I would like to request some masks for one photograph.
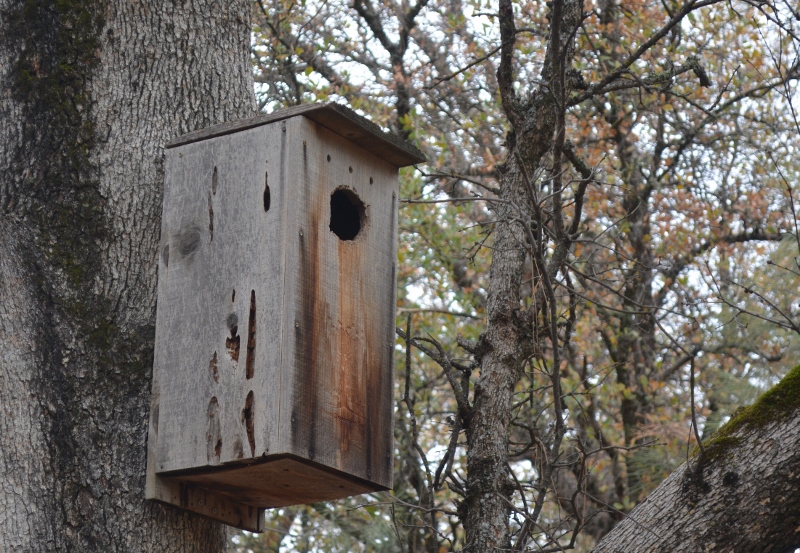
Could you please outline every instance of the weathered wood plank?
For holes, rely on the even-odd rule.
[[[244,530],[258,533],[263,531],[264,515],[264,509],[234,500],[229,497],[177,479],[154,475],[152,479],[152,487],[148,489],[147,498],[167,504],[177,506],[204,516]]]
[[[287,304],[287,309],[294,309],[294,333],[288,336],[284,361],[292,363],[292,386],[284,386],[282,404],[291,406],[291,410],[281,409],[281,428],[291,428],[292,453],[391,488],[391,466],[393,343],[395,236],[395,206],[396,171],[393,166],[309,120],[300,118],[291,121],[290,139],[298,143],[298,148],[290,148],[300,159],[299,182],[291,194],[299,194],[293,204],[304,207],[297,217],[298,227],[286,247],[287,270],[300,289]],[[365,218],[361,232],[352,240],[341,240],[330,229],[332,194],[338,189],[357,196],[363,204]]]
[[[191,474],[179,477],[183,481],[211,491],[225,497],[230,497],[241,503],[270,508],[332,500],[387,489],[370,482],[367,482],[342,472],[305,461],[292,456],[277,456],[251,465],[234,467],[222,467],[213,473]]]
[[[156,372],[160,374],[160,430],[156,470],[160,472],[215,465],[266,454],[277,448],[278,396],[280,385],[280,318],[283,298],[280,292],[283,282],[282,251],[284,187],[280,181],[281,123],[245,131],[221,140],[194,143],[170,151],[170,190],[165,192],[164,231],[164,251],[169,251],[169,264],[162,255],[158,308]],[[264,210],[264,190],[269,184],[271,208]]]
[[[335,103],[324,103],[295,106],[269,114],[224,123],[188,133],[167,142],[166,147],[171,148],[229,134],[302,115],[314,121],[398,167],[425,162],[425,157],[418,149],[408,142],[390,133],[386,133],[378,126],[346,107]]]

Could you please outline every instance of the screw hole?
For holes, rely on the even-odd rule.
[[[373,182],[373,177],[370,177],[369,180],[370,185],[372,185],[374,181]]]
[[[330,162],[331,160],[331,156],[329,155],[327,155],[327,161]]]
[[[349,172],[352,173],[353,171],[353,169],[351,165],[349,168]]]

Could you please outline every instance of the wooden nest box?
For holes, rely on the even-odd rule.
[[[146,496],[247,530],[261,531],[264,508],[328,500],[391,488],[393,452],[393,367],[397,189],[398,168],[425,160],[418,150],[340,105],[324,104],[302,106],[189,133],[167,144],[158,285],[158,299],[146,490]]]

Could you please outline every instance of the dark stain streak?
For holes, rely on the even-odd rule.
[[[183,256],[188,256],[193,253],[199,248],[201,241],[201,236],[200,231],[196,228],[189,228],[182,233],[178,238],[178,251]]]
[[[374,333],[368,330],[367,353],[368,362],[365,370],[367,375],[366,414],[367,425],[365,436],[365,445],[367,464],[367,477],[381,482],[391,478],[393,467],[391,436],[386,434],[384,426],[387,422],[387,406],[392,404],[392,387],[390,381],[392,373],[388,368],[393,366],[393,340],[386,344],[384,336],[394,337],[394,316],[387,316],[386,321],[387,327]],[[394,313],[394,286],[386,286],[384,298],[367,293],[365,298],[373,297],[379,312]],[[393,192],[390,212],[389,233],[390,239],[394,239],[397,211],[396,196]],[[396,282],[396,263],[392,263],[391,282]]]
[[[212,378],[215,383],[217,383],[219,379],[218,368],[218,359],[216,350],[213,355],[209,364],[209,371]]]
[[[207,411],[208,422],[206,440],[207,438],[207,459],[210,464],[219,464],[222,445],[222,439],[220,430],[219,411],[218,401],[216,397],[212,397],[209,403]]]
[[[393,316],[395,307],[395,286],[387,286],[386,290],[387,294],[384,307],[390,315],[386,316],[387,326],[384,336],[388,336],[388,344],[379,339],[373,348],[378,352],[378,366],[368,369],[376,371],[380,376],[376,385],[378,390],[370,390],[368,397],[379,405],[371,406],[369,417],[384,424],[388,423],[391,428],[391,407],[385,407],[392,404],[393,399],[392,384],[394,361],[394,347],[395,321]],[[387,435],[383,429],[370,428],[367,434],[378,436],[380,441],[375,453],[378,457],[378,465],[379,477],[381,481],[391,480],[393,469],[393,449],[391,432]],[[393,191],[390,215],[390,240],[396,243],[397,216],[398,212],[397,195]],[[397,282],[397,262],[392,261],[391,283]],[[369,458],[375,460],[375,456]]]
[[[254,375],[254,364],[256,340],[256,303],[255,292],[253,289],[251,293],[249,314],[248,323],[248,336],[246,358],[246,379],[252,379]]]
[[[318,410],[316,389],[317,383],[317,348],[313,338],[317,316],[317,289],[319,277],[317,263],[317,239],[312,230],[308,242],[301,234],[300,245],[301,285],[304,291],[300,295],[301,301],[299,317],[300,325],[296,327],[295,352],[296,365],[298,370],[295,403],[299,412],[295,418],[299,424],[293,425],[293,442],[301,446],[307,445],[312,456],[315,449]],[[307,434],[308,442],[303,439],[302,434]]]
[[[318,345],[314,342],[318,335],[317,328],[320,316],[318,309],[320,276],[318,264],[319,258],[318,230],[319,224],[319,214],[315,212],[318,206],[314,202],[312,192],[313,183],[310,178],[306,144],[303,143],[303,175],[305,203],[312,207],[305,233],[301,230],[299,239],[300,281],[301,292],[296,319],[299,323],[295,328],[295,349],[294,356],[296,368],[294,402],[295,409],[292,414],[292,441],[297,450],[307,447],[309,456],[315,455],[319,411],[317,391],[318,381]]]
[[[234,362],[238,362],[240,347],[240,338],[238,334],[238,318],[235,313],[228,316],[226,322],[229,328],[231,336],[226,339],[226,347],[229,355]]]
[[[335,358],[331,359],[333,365],[332,376],[336,395],[332,415],[336,420],[337,438],[344,457],[348,458],[353,455],[352,445],[365,444],[368,455],[370,446],[369,435],[365,437],[366,409],[368,401],[367,390],[373,377],[370,373],[369,346],[371,336],[376,329],[364,324],[363,317],[362,292],[363,242],[348,244],[340,240],[337,244],[338,272],[338,281],[341,286],[337,293],[338,307],[338,325],[334,331],[338,347]]]
[[[233,448],[233,458],[237,460],[242,459],[244,456],[243,445],[240,437],[237,436],[234,441]]]
[[[254,421],[254,414],[253,410],[254,404],[254,394],[252,390],[248,393],[242,413],[242,422],[245,426],[249,444],[250,446],[250,456],[255,457],[255,444]]]
[[[213,241],[214,225],[214,213],[212,203],[212,196],[209,192],[208,199],[209,225],[210,241]]]
[[[238,362],[240,347],[240,338],[236,332],[238,327],[234,327],[231,331],[232,335],[231,337],[226,339],[226,347],[231,358],[234,362]]]
[[[212,176],[212,194],[216,195],[218,184],[218,171],[216,165],[213,169]]]
[[[266,213],[269,210],[271,205],[271,200],[270,191],[268,183],[268,174],[269,173],[265,172],[265,186],[263,194],[263,208]]]

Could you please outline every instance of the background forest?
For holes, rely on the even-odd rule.
[[[259,108],[264,112],[307,102],[340,101],[415,144],[428,156],[428,163],[401,172],[397,298],[395,491],[268,512],[264,535],[232,534],[231,551],[441,552],[465,548],[464,521],[470,516],[467,477],[470,450],[480,443],[465,430],[480,400],[492,280],[505,278],[494,257],[513,250],[523,270],[508,282],[530,333],[514,338],[531,344],[514,353],[519,363],[505,415],[508,421],[501,507],[513,550],[588,550],[740,407],[750,403],[800,361],[800,311],[796,201],[800,171],[797,81],[800,76],[799,13],[791,1],[586,0],[570,13],[571,2],[487,2],[481,0],[259,0],[255,3],[252,51]],[[537,132],[524,114],[543,106],[548,93],[554,100],[553,138],[537,157],[522,146],[536,143]],[[520,198],[505,192],[510,175],[522,183]],[[498,236],[500,226],[518,229]]]

